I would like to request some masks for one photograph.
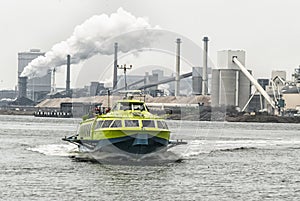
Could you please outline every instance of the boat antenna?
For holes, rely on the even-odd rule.
[[[108,97],[108,109],[110,109],[110,99],[111,91],[108,89],[107,93]]]
[[[117,65],[118,70],[119,69],[123,69],[124,71],[124,78],[125,86],[125,90],[128,90],[127,86],[126,75],[126,71],[132,68],[132,65],[130,65],[128,66],[130,67],[126,66],[126,64],[122,65]]]

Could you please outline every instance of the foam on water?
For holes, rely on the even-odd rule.
[[[280,148],[284,149],[285,148],[300,148],[300,141],[293,141],[277,139],[275,140],[269,140],[217,140],[213,141],[209,140],[196,140],[188,141],[189,144],[176,146],[169,150],[173,152],[183,159],[191,159],[195,157],[203,154],[207,154],[216,151],[240,150],[242,149],[244,150],[259,149],[272,149],[276,148],[276,149]]]
[[[245,140],[217,140],[213,141],[203,140],[196,140],[186,141],[189,143],[175,146],[170,148],[164,152],[152,154],[147,154],[138,158],[122,154],[114,153],[101,152],[97,153],[79,153],[76,145],[70,144],[57,144],[39,145],[35,147],[30,147],[26,149],[28,150],[40,153],[45,155],[52,156],[66,156],[76,158],[74,159],[82,161],[85,160],[94,160],[101,163],[120,164],[124,163],[128,164],[141,163],[139,164],[153,163],[157,164],[173,162],[192,159],[197,157],[201,155],[205,155],[217,151],[227,151],[248,150],[259,149],[288,148],[300,148],[300,141],[290,141],[277,139],[275,140]]]
[[[41,145],[34,147],[30,147],[26,149],[28,150],[40,153],[45,155],[52,156],[71,156],[76,154],[77,152],[77,148],[75,145],[69,144],[50,144],[46,145]]]
[[[30,147],[26,148],[27,150],[39,153],[48,156],[65,156],[70,157],[78,161],[89,161],[91,162],[96,161],[100,163],[119,164],[159,164],[173,162],[181,160],[180,156],[170,151],[163,152],[159,153],[142,155],[138,157],[134,157],[133,155],[127,155],[123,153],[94,152],[82,151],[79,152],[78,147],[72,144],[49,144],[45,145],[39,145],[35,147]]]
[[[187,141],[187,144],[179,145],[172,148],[171,147],[171,151],[175,153],[180,156],[184,159],[190,159],[201,154],[205,154],[210,152],[205,148],[206,141],[200,140],[193,140],[191,141]]]

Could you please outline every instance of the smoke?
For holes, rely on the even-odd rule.
[[[114,54],[114,42],[118,42],[119,44],[118,50],[122,52],[127,52],[133,50],[137,50],[145,47],[149,47],[155,38],[155,33],[150,31],[150,29],[159,27],[152,27],[145,18],[135,17],[130,13],[121,8],[119,8],[116,13],[114,13],[109,16],[106,14],[96,15],[86,20],[83,24],[76,26],[72,35],[66,40],[56,44],[52,47],[50,51],[46,52],[44,56],[40,56],[29,63],[24,69],[21,76],[26,76],[30,78],[35,77],[40,77],[46,75],[49,69],[52,69],[66,64],[66,57],[69,53],[71,56],[71,63],[76,64],[89,58],[97,54],[110,55]]]

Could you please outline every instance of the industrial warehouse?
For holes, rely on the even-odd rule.
[[[300,67],[295,68],[292,80],[287,80],[286,71],[272,71],[269,79],[255,79],[252,75],[252,70],[246,67],[246,52],[242,50],[223,50],[217,52],[217,67],[208,66],[208,37],[203,37],[203,63],[202,67],[192,67],[191,72],[187,73],[181,73],[181,43],[185,43],[180,38],[176,38],[175,54],[176,63],[173,75],[167,76],[163,70],[159,69],[152,70],[151,74],[147,72],[143,75],[136,75],[130,74],[131,68],[140,68],[136,66],[118,64],[118,45],[116,41],[113,47],[114,51],[113,66],[113,80],[112,87],[108,87],[101,81],[91,81],[89,86],[82,88],[71,89],[70,80],[72,56],[66,54],[66,88],[56,88],[56,69],[48,70],[45,76],[29,78],[20,75],[23,70],[33,60],[46,54],[37,49],[32,49],[28,52],[18,52],[18,88],[14,91],[1,91],[1,114],[21,114],[34,115],[38,117],[81,117],[95,112],[95,108],[109,108],[117,100],[121,98],[118,92],[126,90],[140,90],[150,109],[158,114],[169,114],[167,118],[176,119],[199,120],[224,120],[224,112],[230,121],[249,119],[262,114],[269,116],[286,117],[295,117],[300,116]],[[162,89],[161,85],[168,86]]]

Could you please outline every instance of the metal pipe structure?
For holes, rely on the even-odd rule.
[[[236,74],[235,79],[236,83],[235,86],[236,84],[235,95],[235,106],[238,106],[239,104],[239,82],[240,84],[239,75],[239,71],[236,71]]]
[[[203,65],[202,82],[202,95],[207,95],[208,93],[208,78],[207,71],[208,65],[207,67],[208,55],[208,41],[209,41],[208,37],[204,37],[203,40],[204,44],[203,51]]]
[[[142,79],[127,85],[128,89],[129,88],[143,82],[145,82],[145,78]],[[125,85],[124,87],[118,88],[112,91],[112,93],[113,93],[117,92],[121,90],[125,90]]]
[[[113,89],[115,90],[117,86],[117,72],[118,66],[117,68],[118,64],[117,56],[118,48],[118,43],[114,43],[114,50],[115,48],[114,55],[114,63],[113,78]]]
[[[256,88],[264,97],[272,107],[273,108],[275,109],[276,105],[274,101],[272,99],[267,93],[261,86],[257,81],[248,71],[241,63],[238,59],[237,56],[233,56],[232,59],[232,60],[241,70],[244,74],[252,83]]]
[[[277,103],[277,99],[281,98],[280,97],[280,93],[279,86],[277,86],[275,82],[272,80],[270,80],[270,83],[272,87],[273,95],[274,98],[276,103]],[[277,90],[277,92],[274,90],[278,89]],[[275,94],[277,93],[277,95]]]
[[[256,92],[257,92],[257,88],[255,91],[251,96],[245,105],[242,110],[243,113],[253,98]]]
[[[70,62],[71,64],[70,59],[70,55],[67,55],[67,63],[66,78],[66,95],[67,97],[71,97],[70,82]]]
[[[176,41],[177,45],[176,58],[176,70],[175,85],[175,96],[179,96],[180,94],[180,47],[181,39],[179,38],[178,37]]]
[[[175,78],[173,77],[169,78],[167,78],[158,82],[154,83],[146,84],[140,87],[137,88],[140,90],[145,89],[160,85],[161,84],[169,83],[170,82],[174,82],[175,80]],[[186,73],[179,76],[179,78],[180,80],[192,76],[192,72],[188,72],[190,73]],[[146,78],[144,78],[128,85],[127,86],[127,87],[131,87],[136,85],[140,83],[145,81]],[[112,91],[112,93],[119,92],[117,91],[123,90],[125,89],[125,85],[124,87],[122,87]]]
[[[172,77],[170,78],[168,78],[160,81],[156,83],[153,83],[147,84],[138,88],[140,90],[145,89],[156,86],[162,84],[170,82],[176,81],[176,78]],[[179,76],[179,78],[180,80],[188,77],[192,76],[192,72],[188,72],[190,73],[183,74]]]

